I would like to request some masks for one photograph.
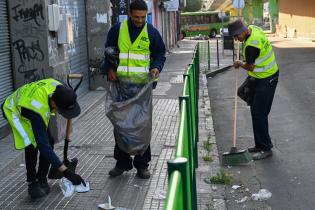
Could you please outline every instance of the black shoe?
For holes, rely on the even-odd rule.
[[[38,181],[40,186],[44,191],[47,195],[48,194],[50,193],[50,187],[47,181],[47,178],[39,178],[38,180],[40,181]]]
[[[259,148],[255,146],[255,147],[248,148],[248,152],[253,153],[261,152],[263,150]]]
[[[253,160],[258,160],[265,159],[272,156],[272,151],[270,150],[268,151],[261,151],[253,154],[252,157]]]
[[[34,181],[36,182],[32,182],[28,184],[28,192],[32,199],[34,199],[42,197],[46,195],[45,191],[42,189],[38,181]]]
[[[122,175],[124,172],[124,170],[117,168],[119,167],[114,167],[113,169],[109,171],[109,175],[113,177],[116,177]]]
[[[150,173],[150,172],[147,168],[143,169],[144,168],[140,168],[138,169],[137,170],[137,176],[143,179],[149,179],[151,174]]]

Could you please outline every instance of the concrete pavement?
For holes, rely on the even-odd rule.
[[[143,180],[136,177],[136,170],[134,169],[116,178],[109,177],[108,172],[115,164],[113,153],[114,142],[112,125],[106,117],[104,109],[105,92],[101,90],[92,91],[80,98],[79,102],[84,112],[74,121],[73,130],[71,137],[72,141],[69,150],[69,157],[76,157],[80,160],[76,171],[90,183],[91,190],[86,193],[77,193],[69,198],[64,198],[58,185],[58,181],[48,180],[52,190],[48,196],[34,201],[27,195],[27,184],[25,180],[25,169],[23,152],[14,150],[12,135],[0,140],[0,209],[97,209],[97,205],[106,201],[109,195],[114,206],[133,210],[148,209],[152,210],[164,208],[164,196],[167,190],[167,161],[174,156],[179,118],[178,96],[182,95],[183,81],[182,75],[192,60],[193,51],[196,41],[187,41],[180,42],[180,48],[173,49],[167,56],[167,61],[156,90],[154,90],[153,108],[153,130],[151,143],[152,159],[150,164],[151,178],[147,180]],[[203,56],[201,69],[199,109],[200,134],[199,139],[199,166],[197,170],[198,208],[203,209],[213,208],[218,209],[225,209],[223,197],[223,188],[219,186],[213,186],[205,183],[202,179],[216,174],[219,169],[219,162],[212,123],[210,104],[208,97],[205,65],[205,61]],[[59,142],[55,147],[56,153],[62,158],[63,143]],[[213,146],[210,152],[205,150],[203,146],[204,142],[210,142]],[[205,154],[211,154],[213,161],[209,162],[202,159]],[[216,59],[212,55],[210,59]]]

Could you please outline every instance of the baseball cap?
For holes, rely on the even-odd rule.
[[[58,108],[58,113],[62,115],[64,117],[68,119],[74,118],[78,116],[80,114],[81,110],[79,105],[77,102],[77,96],[73,89],[64,85],[57,85],[55,90],[52,96],[52,98],[55,102]]]
[[[247,29],[247,26],[242,22],[243,21],[239,19],[229,24],[228,27],[229,35],[234,37],[234,36],[238,35],[244,31],[248,30]]]

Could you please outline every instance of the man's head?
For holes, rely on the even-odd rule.
[[[64,85],[57,85],[56,89],[52,95],[50,104],[53,109],[54,109],[65,118],[69,119],[77,117],[80,114],[81,110],[79,105],[77,102],[77,96],[73,89],[68,87]]]
[[[146,2],[145,2],[142,0],[135,0],[130,4],[129,11],[129,16],[131,20],[136,27],[141,27],[145,24],[146,20],[146,17],[148,9]]]
[[[249,31],[248,27],[239,19],[229,24],[228,27],[229,33],[234,39],[239,41],[242,42],[245,40],[247,35],[248,35]]]

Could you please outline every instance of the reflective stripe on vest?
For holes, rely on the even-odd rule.
[[[133,59],[137,60],[150,61],[149,55],[136,54],[132,53],[120,53],[119,55],[119,59]]]
[[[248,27],[252,30],[251,34],[245,42],[245,45],[243,51],[243,56],[246,60],[246,53],[245,55],[246,47],[251,46],[260,49],[260,52],[258,57],[256,58],[255,63],[255,67],[253,71],[248,71],[248,75],[252,76],[252,77],[260,79],[268,77],[272,75],[278,71],[278,67],[276,61],[274,52],[270,43],[263,31],[262,29],[256,26],[250,26]]]
[[[149,71],[148,67],[134,67],[122,66],[118,66],[117,71],[126,72],[142,73],[148,73]]]
[[[150,42],[147,30],[147,24],[145,24],[142,30],[136,40],[132,44],[131,42],[129,33],[127,19],[121,25],[119,33],[118,43],[119,51],[120,51],[119,56],[119,65],[117,69],[117,75],[120,81],[124,81],[129,82],[136,84],[146,84],[150,79],[149,69],[150,65],[150,49],[149,51]]]
[[[37,146],[31,124],[29,120],[21,115],[22,106],[23,107],[32,111],[39,114],[47,127],[50,119],[51,114],[49,104],[49,95],[53,94],[58,84],[62,84],[58,81],[53,79],[46,79],[35,82],[27,84],[19,88],[6,99],[3,107],[5,115],[8,121],[11,126],[13,132],[15,145],[16,149],[23,149],[28,145],[32,144],[36,147]]]

